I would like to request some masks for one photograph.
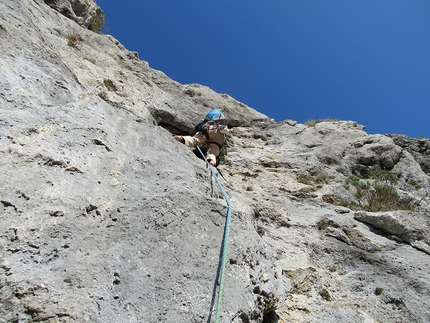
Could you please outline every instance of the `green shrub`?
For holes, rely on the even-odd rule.
[[[393,184],[397,184],[398,182],[398,178],[392,173],[389,170],[383,169],[378,165],[373,165],[375,166],[370,167],[368,174],[368,179],[373,179],[379,181],[384,181],[389,182]]]
[[[298,177],[297,181],[300,183],[307,185],[318,184],[328,184],[332,179],[333,181],[334,177],[326,174],[324,173],[319,173],[314,176],[310,176],[308,177],[303,175],[299,177]]]
[[[407,183],[410,185],[414,186],[415,188],[420,189],[421,187],[421,185],[413,179],[410,179]]]
[[[314,182],[318,184],[323,183],[328,184],[332,179],[333,181],[334,177],[326,174],[324,173],[318,173],[314,178]]]
[[[354,175],[348,177],[345,182],[348,190],[350,184],[356,187],[356,197],[359,203],[344,203],[342,202],[336,203],[353,209],[361,209],[367,211],[374,212],[396,210],[414,210],[414,205],[412,199],[402,198],[399,195],[394,185],[398,182],[398,178],[388,170],[381,169],[379,165],[374,165],[368,171],[366,177],[368,180],[365,182],[358,177]]]
[[[352,175],[348,177],[346,181],[346,184],[350,184],[356,187],[363,189],[369,189],[370,187],[369,183],[361,181],[357,176],[353,175]]]
[[[330,293],[325,289],[324,289],[320,292],[320,296],[324,299],[328,301],[332,300],[331,299]]]
[[[226,164],[228,159],[227,158],[227,152],[225,150],[221,150],[221,151],[218,157],[221,165]]]
[[[312,182],[310,178],[308,177],[302,176],[298,178],[298,182],[304,184],[308,185],[312,184]]]
[[[96,11],[98,12],[89,26],[89,27],[87,28],[96,33],[101,33],[101,30],[105,23],[105,20],[103,12]]]
[[[413,211],[414,207],[413,198],[401,198],[395,188],[389,185],[375,185],[375,189],[372,193],[370,197],[367,201],[367,210],[375,212],[379,211],[400,210],[408,210]]]

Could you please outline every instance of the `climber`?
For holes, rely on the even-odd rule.
[[[211,166],[216,167],[218,163],[217,158],[225,141],[225,136],[228,132],[225,115],[217,109],[212,109],[199,124],[196,125],[191,133],[187,136],[174,135],[174,137],[177,141],[182,143],[189,147],[199,146],[205,143],[207,148],[206,157]]]

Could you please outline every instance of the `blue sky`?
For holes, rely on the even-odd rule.
[[[278,121],[290,119],[303,123],[307,120],[333,118],[341,120],[353,120],[365,126],[365,131],[370,134],[400,133],[413,137],[430,137],[430,0],[424,0],[235,0],[219,0],[215,1],[193,0],[171,1],[165,0],[95,0],[105,13],[106,25],[103,31],[117,38],[127,49],[138,52],[140,59],[147,61],[151,67],[162,71],[172,79],[183,84],[196,83],[208,86],[218,93],[225,93]]]

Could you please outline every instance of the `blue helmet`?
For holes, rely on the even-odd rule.
[[[224,114],[220,111],[217,109],[213,109],[208,113],[207,113],[205,117],[205,121],[212,121],[220,123],[224,123],[226,122],[226,118]]]

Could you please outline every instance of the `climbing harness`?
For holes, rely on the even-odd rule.
[[[206,163],[206,167],[210,169],[211,174],[215,179],[218,185],[219,189],[220,189],[227,204],[227,213],[223,239],[222,245],[221,258],[221,264],[219,276],[219,284],[217,304],[215,320],[215,323],[218,323],[220,319],[221,311],[222,297],[224,285],[224,279],[226,262],[227,256],[228,242],[228,238],[230,229],[231,211],[231,206],[230,201],[222,186],[217,177],[212,167],[199,147],[197,146],[198,149]],[[211,181],[211,187],[212,185],[212,179]],[[213,187],[212,192],[213,194]]]

